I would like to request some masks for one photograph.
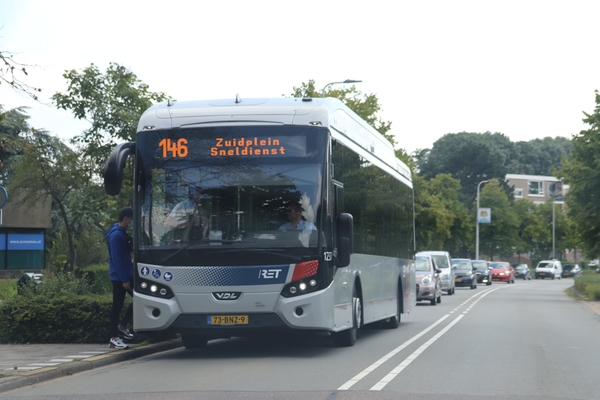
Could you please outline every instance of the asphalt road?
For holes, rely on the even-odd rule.
[[[441,304],[432,307],[428,302],[420,303],[410,315],[405,316],[398,330],[365,329],[355,347],[335,348],[327,336],[282,336],[257,339],[237,339],[211,341],[206,349],[191,351],[179,348],[0,394],[0,398],[79,399],[113,399],[124,395],[128,399],[280,399],[440,399],[600,399],[600,386],[597,382],[600,316],[584,304],[568,297],[564,291],[572,285],[572,280],[517,281],[514,285],[495,283],[491,286],[480,286],[475,290],[460,287],[453,296],[443,295]]]

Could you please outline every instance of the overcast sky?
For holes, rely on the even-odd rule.
[[[0,102],[6,109],[29,105],[30,124],[67,140],[89,125],[51,106],[50,95],[67,90],[63,70],[87,68],[93,62],[104,72],[111,61],[126,66],[154,91],[161,91],[178,100],[245,97],[280,97],[313,78],[319,89],[332,82],[354,79],[364,81],[355,85],[365,94],[376,94],[383,108],[380,118],[390,122],[399,147],[409,151],[429,147],[444,134],[460,132],[502,132],[513,141],[559,136],[570,137],[586,127],[582,122],[583,112],[594,112],[594,91],[600,88],[600,58],[597,21],[600,14],[600,0],[407,1],[373,0],[367,2],[319,0],[287,1],[132,1],[0,0],[0,51],[13,53],[17,61],[40,66],[30,69],[26,82],[43,88],[41,99],[50,105],[40,105],[0,84]]]

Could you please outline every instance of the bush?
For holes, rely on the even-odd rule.
[[[0,341],[12,343],[92,343],[107,342],[109,334],[109,319],[112,302],[112,290],[98,289],[98,281],[94,285],[89,278],[75,279],[68,274],[62,273],[55,274],[46,273],[42,284],[24,286],[22,293],[18,296],[14,296],[0,304]],[[128,298],[126,305],[132,300]]]
[[[587,296],[589,300],[594,301],[600,300],[600,274],[598,274],[594,271],[584,270],[583,275],[574,278],[574,286],[576,291]]]
[[[65,273],[56,274],[45,272],[43,284],[25,286],[21,295],[13,295],[0,303],[0,343],[105,343],[109,340],[110,312],[112,305],[112,289],[106,265],[98,265],[80,271],[82,278],[76,279]],[[176,338],[175,333],[165,331],[148,334],[136,334],[133,343],[148,341],[153,342]],[[131,296],[126,296],[124,310],[131,302]]]
[[[3,301],[8,299],[16,295],[17,293],[17,284],[15,280],[0,280],[0,301]]]
[[[112,295],[97,296],[69,293],[63,290],[52,296],[48,296],[49,291],[39,290],[40,293],[33,294],[32,290],[28,295],[16,296],[0,305],[0,338],[2,342],[19,343],[97,343],[107,341],[109,334],[109,315],[112,302]],[[42,286],[48,287],[48,280]]]

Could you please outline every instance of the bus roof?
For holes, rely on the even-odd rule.
[[[143,113],[138,126],[138,133],[149,130],[191,127],[220,126],[236,124],[241,125],[253,124],[260,125],[286,125],[327,126],[332,133],[332,137],[373,163],[395,175],[400,175],[402,180],[412,187],[412,178],[409,168],[400,160],[396,158],[392,144],[383,136],[338,99],[332,98],[258,98],[241,99],[237,97],[229,99],[190,101],[169,101],[156,104]]]

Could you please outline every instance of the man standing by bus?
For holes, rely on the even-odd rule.
[[[127,329],[127,325],[133,317],[133,304],[130,304],[126,310],[123,318],[119,321],[120,314],[122,310],[127,293],[133,297],[133,276],[134,268],[130,253],[133,249],[129,243],[129,237],[127,230],[133,221],[133,209],[130,207],[123,207],[119,213],[119,222],[112,225],[110,229],[105,233],[108,242],[109,264],[109,272],[112,285],[113,301],[110,316],[110,332],[111,338],[109,342],[109,348],[124,349],[129,346],[123,342],[122,338],[129,339],[133,339],[133,334]]]

